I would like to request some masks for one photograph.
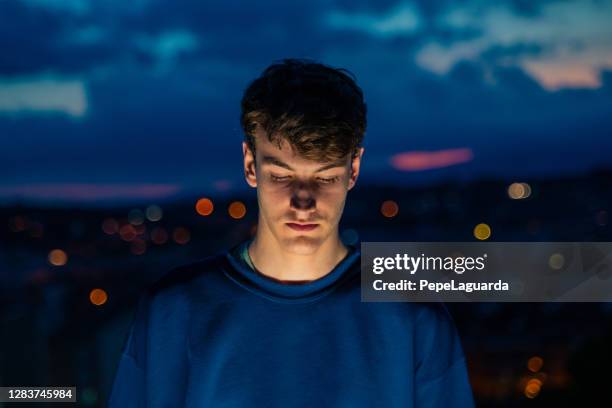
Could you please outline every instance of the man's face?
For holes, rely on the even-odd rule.
[[[344,207],[347,192],[354,186],[358,175],[363,148],[359,149],[359,154],[352,161],[349,155],[337,162],[319,162],[305,159],[298,155],[289,143],[283,139],[280,151],[276,144],[269,141],[264,133],[256,133],[256,158],[243,141],[245,176],[248,184],[257,189],[260,219],[282,248],[290,252],[301,254],[312,254],[328,239],[333,239],[338,230],[338,226]]]

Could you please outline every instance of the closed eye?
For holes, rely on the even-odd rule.
[[[281,182],[289,180],[291,178],[288,176],[279,176],[271,175],[271,179],[276,182]]]
[[[323,184],[332,184],[338,181],[340,179],[339,175],[334,177],[327,178],[319,177],[316,180]],[[272,181],[277,182],[285,182],[290,180],[292,176],[278,176],[271,174],[270,177]]]
[[[336,177],[328,178],[318,178],[318,180],[325,184],[331,184],[339,180],[339,178],[337,175]]]

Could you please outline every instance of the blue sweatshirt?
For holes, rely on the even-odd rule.
[[[468,379],[463,351],[453,320],[442,303],[377,302],[360,302],[360,250],[352,246],[347,256],[327,275],[307,283],[282,283],[259,272],[250,265],[246,249],[249,239],[224,252],[173,269],[145,291],[139,300],[135,315],[124,345],[108,404],[109,408],[144,407],[283,407],[315,408],[332,407],[473,407],[474,403]]]

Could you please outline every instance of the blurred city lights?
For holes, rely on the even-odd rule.
[[[208,198],[202,198],[197,201],[197,202],[195,207],[196,211],[199,215],[206,216],[210,215],[213,211],[214,210],[214,206],[212,200]]]
[[[242,202],[238,201],[234,201],[229,205],[228,210],[230,216],[235,219],[239,219],[244,217],[246,213],[246,207]]]
[[[485,223],[479,223],[481,224],[476,225],[473,231],[474,237],[480,240],[484,240],[488,239],[491,235],[491,230],[490,226]]]
[[[146,226],[145,224],[141,224],[133,227],[134,230],[137,235],[141,235],[145,233],[146,231]]]
[[[9,219],[9,228],[14,232],[20,232],[25,230],[26,226],[26,221],[24,217],[18,216],[16,216]]]
[[[525,199],[531,195],[531,188],[528,183],[519,182],[515,182],[510,185],[507,190],[508,196],[512,199]]]
[[[341,237],[343,242],[347,245],[355,245],[358,241],[359,237],[357,231],[353,229],[346,229],[342,232]]]
[[[127,241],[131,241],[135,238],[137,234],[135,229],[133,225],[129,224],[123,224],[125,225],[121,226],[119,230],[119,234],[122,240]]]
[[[397,203],[395,201],[391,200],[387,200],[382,203],[380,210],[383,216],[389,218],[393,217],[397,215],[399,211],[399,207]]]
[[[116,234],[119,230],[119,225],[117,221],[113,218],[108,218],[103,221],[102,225],[102,229],[106,234],[111,235]]]
[[[542,368],[543,364],[543,360],[541,357],[537,356],[532,356],[528,361],[527,366],[529,370],[533,372],[537,372]]]
[[[91,303],[97,306],[100,306],[106,303],[108,298],[107,293],[103,289],[97,288],[90,291],[89,298]]]
[[[68,259],[66,252],[60,249],[54,249],[50,251],[48,255],[48,259],[49,263],[55,266],[62,266],[66,264]]]
[[[147,207],[145,211],[147,219],[152,222],[156,222],[162,219],[163,215],[163,213],[162,208],[157,205],[151,205]]]
[[[550,255],[548,263],[551,269],[559,270],[560,269],[564,266],[565,260],[563,255],[558,253],[557,253]]]
[[[183,245],[189,242],[190,238],[190,231],[183,227],[178,227],[173,230],[173,238],[176,243]]]
[[[130,224],[135,225],[141,225],[144,221],[144,216],[143,212],[139,209],[133,209],[129,212],[128,216],[128,220]]]
[[[135,238],[131,243],[130,247],[130,251],[135,255],[141,255],[145,253],[146,251],[146,243],[143,239],[139,238]]]
[[[536,378],[533,378],[528,381],[526,386],[525,387],[524,393],[526,397],[531,399],[536,397],[539,393],[541,389],[542,383],[543,382]]]
[[[151,232],[151,240],[154,244],[161,245],[167,242],[168,238],[168,234],[164,228],[160,227],[155,227]]]

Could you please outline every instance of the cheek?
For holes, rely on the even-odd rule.
[[[317,202],[317,206],[323,210],[330,215],[336,214],[342,210],[346,196],[346,191],[342,188],[323,189],[319,195]]]
[[[271,214],[283,211],[287,207],[290,200],[290,194],[289,189],[281,188],[276,185],[270,185],[260,184],[257,191],[259,199],[260,206],[266,213]]]

